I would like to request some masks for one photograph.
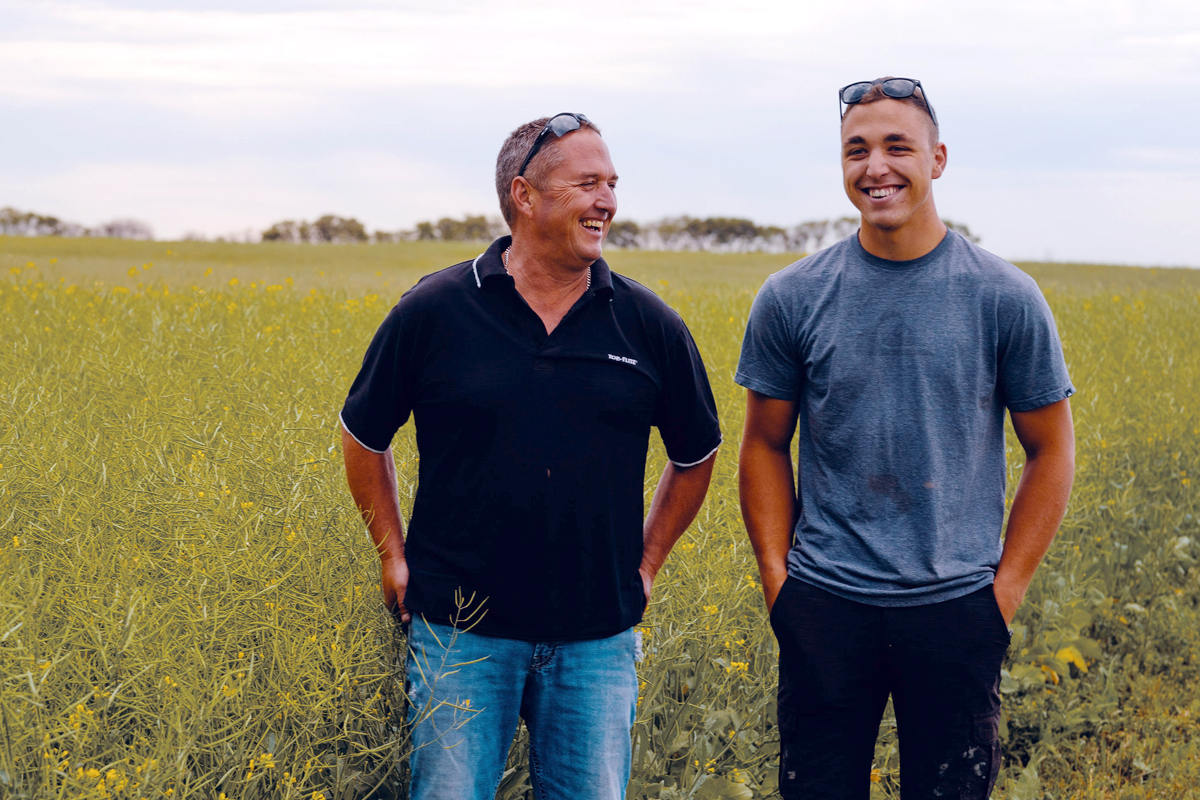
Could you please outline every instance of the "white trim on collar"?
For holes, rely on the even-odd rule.
[[[481,288],[482,286],[480,277],[477,268],[477,264],[479,259],[483,257],[484,253],[482,253],[474,259],[472,263],[472,267],[475,279],[477,284],[477,288]]]

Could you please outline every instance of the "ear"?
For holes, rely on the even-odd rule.
[[[939,179],[945,170],[947,162],[947,148],[944,143],[938,142],[934,148],[934,165],[932,175],[932,179]]]
[[[537,192],[524,176],[518,176],[513,178],[510,188],[510,197],[514,207],[519,215],[528,218],[532,218],[534,201]]]

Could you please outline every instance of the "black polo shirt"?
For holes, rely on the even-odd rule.
[[[721,442],[715,403],[697,347],[680,317],[648,289],[611,271],[602,259],[592,265],[592,283],[551,334],[517,291],[500,258],[512,238],[502,236],[479,257],[426,276],[401,297],[375,335],[341,413],[342,425],[367,449],[384,453],[398,428],[413,415],[419,456],[418,487],[405,544],[410,575],[405,606],[439,623],[454,618],[456,591],[485,602],[486,613],[473,632],[534,641],[585,639],[615,635],[640,621],[645,604],[641,577],[644,474],[650,427],[658,427],[670,460],[686,467],[706,460]]]

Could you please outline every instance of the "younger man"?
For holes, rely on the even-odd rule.
[[[1073,392],[1050,310],[1032,278],[945,228],[935,208],[931,185],[945,170],[947,151],[919,80],[885,78],[848,85],[840,91],[843,186],[862,216],[860,232],[769,277],[753,305],[736,380],[749,390],[740,464],[741,503],[780,650],[781,792],[784,798],[868,798],[869,774],[880,719],[890,693],[899,727],[902,790],[904,798],[987,798],[999,772],[999,672],[1009,641],[1011,620],[1064,515],[1073,476],[1074,441],[1068,398]],[[1027,457],[1003,542],[1006,409]],[[799,422],[798,492],[789,451]]]

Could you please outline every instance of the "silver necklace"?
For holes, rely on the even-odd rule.
[[[502,259],[503,265],[507,274],[512,275],[508,268],[509,252],[512,249],[510,245],[502,254]],[[592,279],[592,271],[591,266],[589,266],[586,278],[585,292],[590,290]]]

